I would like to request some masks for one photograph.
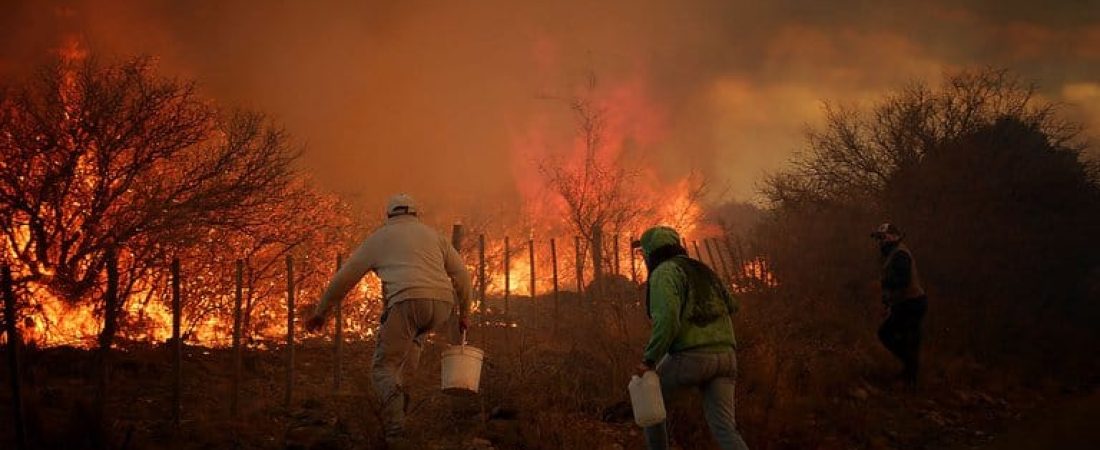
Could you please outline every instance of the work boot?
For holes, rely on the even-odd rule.
[[[387,437],[387,442],[391,438],[404,438],[404,432],[405,413],[407,408],[406,401],[407,395],[402,391],[398,390],[392,394],[382,406],[382,412],[385,432]]]

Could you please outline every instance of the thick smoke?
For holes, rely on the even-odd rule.
[[[521,188],[536,176],[522,159],[534,156],[515,147],[535,132],[547,146],[569,146],[570,110],[552,97],[572,95],[595,73],[599,90],[631,89],[656,118],[657,138],[641,142],[624,135],[625,145],[636,145],[659,175],[673,181],[697,167],[731,198],[753,201],[760,176],[783,165],[801,144],[803,127],[819,123],[821,100],[868,103],[887,90],[916,79],[936,81],[944,70],[975,65],[1003,66],[1040,80],[1044,96],[1071,102],[1070,114],[1100,129],[1100,8],[1084,0],[1056,5],[1033,2],[896,2],[883,6],[861,1],[711,1],[521,2],[509,1],[435,2],[377,1],[285,2],[163,1],[108,1],[5,2],[0,19],[0,76],[14,80],[71,38],[104,57],[144,53],[157,57],[164,74],[197,79],[206,93],[221,103],[259,109],[273,114],[309,149],[304,163],[323,184],[374,205],[391,192],[409,190],[434,209],[452,214],[478,206],[502,207],[519,201]]]

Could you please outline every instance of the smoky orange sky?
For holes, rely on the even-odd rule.
[[[303,163],[322,184],[369,205],[378,205],[392,192],[409,191],[430,207],[448,210],[514,204],[535,175],[531,161],[570,145],[571,112],[556,98],[576,93],[590,71],[598,80],[596,91],[611,102],[621,126],[613,144],[631,147],[668,184],[694,169],[703,171],[726,199],[756,201],[761,175],[782,167],[802,144],[804,128],[820,123],[822,100],[867,104],[891,89],[913,80],[937,81],[945,70],[986,66],[1006,67],[1038,82],[1045,98],[1069,103],[1066,114],[1100,130],[1100,3],[1093,1],[900,1],[896,2],[840,1],[429,1],[3,1],[0,17],[0,77],[16,80],[71,36],[103,58],[140,54],[156,56],[162,74],[195,79],[220,105],[254,108],[271,114],[308,148]]]

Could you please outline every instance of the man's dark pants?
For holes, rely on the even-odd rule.
[[[878,330],[878,336],[883,345],[901,361],[904,367],[902,375],[908,382],[916,382],[919,366],[921,339],[921,325],[927,309],[927,297],[923,296],[916,298],[903,300],[891,306],[889,314]]]

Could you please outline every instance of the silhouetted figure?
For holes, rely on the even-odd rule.
[[[647,312],[652,322],[652,332],[644,353],[643,361],[637,369],[639,375],[655,369],[660,379],[662,394],[665,399],[680,390],[694,390],[702,393],[705,419],[722,450],[748,450],[736,427],[734,392],[737,371],[736,344],[731,316],[737,309],[737,303],[719,277],[705,264],[689,257],[677,232],[670,227],[658,226],[645,231],[635,246],[642,247],[649,276],[647,282]],[[667,449],[669,445],[666,423],[645,427],[646,444],[650,450]]]
[[[910,384],[916,384],[919,368],[921,337],[921,324],[927,309],[927,297],[921,283],[916,263],[910,250],[901,242],[903,234],[894,224],[884,223],[870,235],[879,242],[882,265],[881,287],[882,293],[882,301],[889,313],[877,332],[882,344],[903,363],[902,379]]]

